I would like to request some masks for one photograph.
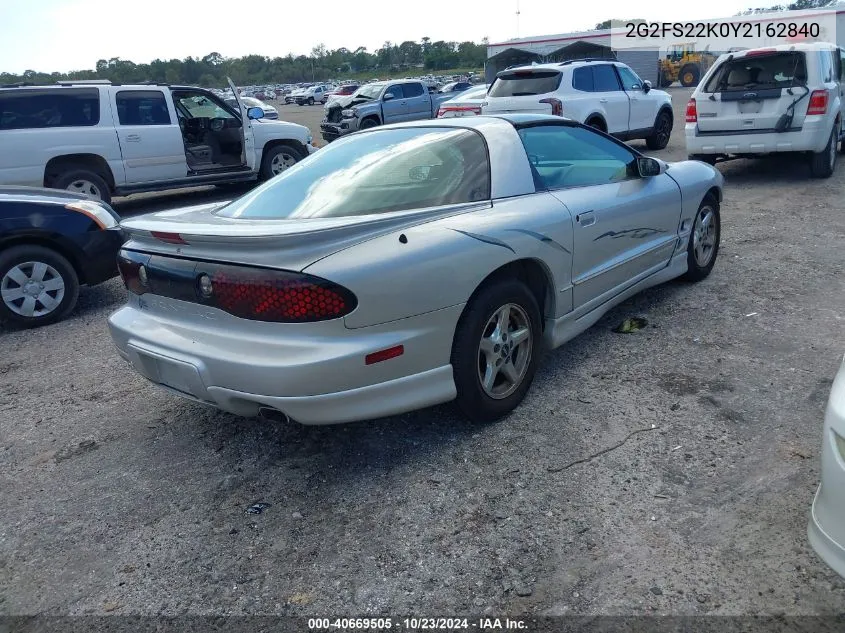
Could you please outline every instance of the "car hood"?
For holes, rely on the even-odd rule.
[[[374,102],[374,99],[350,96],[336,96],[333,101],[331,101],[328,107],[345,109],[354,106]]]
[[[17,186],[0,186],[0,201],[23,201],[45,203],[50,204],[65,205],[71,202],[83,200],[91,200],[88,196],[81,194],[63,190],[37,187]]]

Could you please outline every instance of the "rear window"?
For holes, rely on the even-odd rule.
[[[478,133],[464,129],[440,128],[406,128],[374,131],[338,140],[249,193],[221,209],[218,214],[225,217],[270,219],[342,217],[375,214],[486,200],[490,199],[489,161],[485,143]]]
[[[787,88],[806,84],[807,74],[805,55],[801,52],[784,52],[755,56],[748,56],[724,62],[708,81],[704,88],[705,93],[768,89]]]
[[[86,88],[60,88],[39,90],[18,89],[0,92],[0,130],[63,127],[92,126],[98,124],[100,119],[99,93],[96,89]]]
[[[562,75],[559,71],[549,70],[520,70],[501,74],[495,80],[488,93],[490,97],[505,97],[539,95],[554,92],[559,87]]]

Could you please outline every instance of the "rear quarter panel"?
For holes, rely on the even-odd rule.
[[[695,216],[702,201],[708,192],[715,189],[717,193],[719,202],[721,202],[724,179],[721,173],[713,167],[700,161],[685,161],[671,164],[666,173],[677,182],[681,190],[682,202],[680,233],[682,237],[689,234]]]
[[[347,327],[358,328],[392,321],[466,303],[482,282],[497,269],[515,260],[530,259],[540,264],[546,276],[549,290],[546,313],[552,315],[571,310],[571,287],[572,221],[566,208],[548,193],[537,193],[494,202],[492,207],[412,227],[370,240],[331,255],[306,268],[305,272],[339,283],[353,292],[359,300],[357,309],[345,318]],[[405,235],[406,243],[400,242],[399,235]]]

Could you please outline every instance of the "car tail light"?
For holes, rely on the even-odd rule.
[[[357,307],[357,299],[349,290],[322,278],[296,272],[243,266],[207,263],[123,250],[118,257],[118,266],[125,285],[129,291],[137,295],[148,293],[215,307],[237,317],[258,321],[286,323],[314,322],[344,317]]]
[[[437,118],[439,118],[443,116],[443,113],[444,115],[446,111],[444,108],[440,107],[438,110],[436,117]]]
[[[149,256],[141,255],[122,251],[118,256],[118,269],[125,286],[132,293],[138,295],[144,295],[149,289],[148,284],[149,282],[144,264],[149,261]]]
[[[752,50],[746,53],[745,57],[751,57],[767,55],[776,53],[778,51],[773,48],[766,48],[764,49]]]
[[[152,231],[151,233],[152,237],[164,242],[174,244],[178,244],[182,245],[187,243],[180,234],[171,232]]]
[[[811,93],[807,111],[807,115],[824,115],[827,110],[829,96],[827,90],[816,90]]]
[[[695,99],[689,99],[686,109],[686,115],[685,119],[687,123],[697,123],[697,107]]]
[[[202,301],[241,318],[263,321],[282,322],[312,322],[338,318],[350,313],[357,306],[357,300],[351,292],[329,281],[308,275],[292,272],[252,268],[241,266],[216,266],[208,274],[210,278],[209,298]]]
[[[385,361],[400,356],[404,354],[404,345],[398,345],[393,347],[378,351],[365,356],[365,364],[369,365]]]
[[[540,103],[548,104],[551,105],[552,111],[552,115],[559,116],[563,116],[563,105],[561,101],[557,99],[553,98],[540,99]]]

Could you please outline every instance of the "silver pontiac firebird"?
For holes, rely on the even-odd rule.
[[[385,126],[344,137],[233,202],[155,213],[122,222],[129,238],[118,258],[130,301],[109,318],[110,331],[121,355],[145,377],[177,394],[240,415],[295,420],[305,424],[328,424],[387,416],[455,399],[472,421],[492,421],[512,411],[526,395],[543,351],[561,345],[595,323],[610,308],[645,288],[682,276],[695,282],[709,275],[718,254],[723,177],[710,166],[693,160],[670,164],[646,156],[602,133],[557,116],[509,115],[434,120]]]

